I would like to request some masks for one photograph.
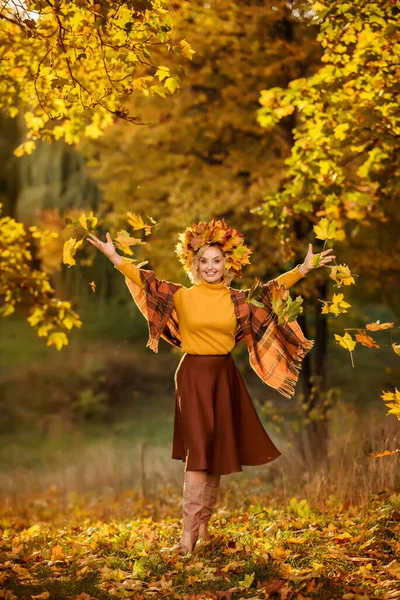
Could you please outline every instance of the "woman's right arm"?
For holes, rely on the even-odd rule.
[[[111,236],[107,231],[106,236],[107,242],[103,242],[92,234],[88,234],[88,241],[106,255],[113,263],[115,267],[142,289],[144,288],[144,284],[140,276],[140,271],[136,265],[118,254],[112,241]]]
[[[116,254],[116,259],[118,259],[118,262],[113,260],[115,268],[116,268],[127,277],[133,281],[137,285],[141,288],[144,289],[144,284],[140,276],[140,272],[138,267],[133,263],[125,258],[120,256],[121,255]]]

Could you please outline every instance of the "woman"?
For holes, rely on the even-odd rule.
[[[88,240],[104,253],[125,276],[126,283],[137,305],[148,321],[150,335],[147,345],[157,353],[160,336],[184,352],[175,374],[175,415],[172,458],[185,461],[185,474],[183,490],[183,532],[179,546],[180,552],[184,555],[193,550],[198,539],[210,539],[207,527],[215,504],[221,475],[241,471],[243,465],[261,465],[276,459],[280,454],[264,429],[255,410],[243,380],[231,356],[234,345],[244,338],[248,347],[250,364],[262,380],[287,397],[293,395],[302,360],[313,344],[313,340],[306,340],[298,324],[294,322],[279,325],[271,306],[271,294],[281,285],[288,289],[313,269],[311,243],[304,262],[290,271],[263,285],[261,291],[261,305],[247,302],[249,290],[238,290],[229,286],[233,277],[241,275],[241,267],[249,262],[250,250],[245,246],[242,233],[215,219],[209,223],[201,222],[187,228],[179,237],[176,252],[193,284],[191,288],[157,279],[152,271],[142,269],[117,254],[109,233],[105,243],[90,234]],[[330,249],[321,253],[320,266],[326,265],[335,258]]]

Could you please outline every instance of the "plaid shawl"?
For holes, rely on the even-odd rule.
[[[312,347],[315,341],[305,338],[297,322],[289,322],[279,325],[271,305],[271,291],[277,284],[274,279],[263,285],[261,300],[264,306],[260,307],[245,302],[249,291],[230,288],[231,297],[234,304],[238,325],[235,337],[236,344],[245,339],[248,348],[250,364],[262,381],[275,389],[289,399],[294,393],[303,358]],[[156,279],[154,271],[139,269],[144,288],[143,290],[129,278],[125,277],[126,284],[137,306],[148,321],[149,332],[148,347],[157,353],[160,337],[178,348],[182,347],[177,316],[173,301],[173,295],[182,285]]]

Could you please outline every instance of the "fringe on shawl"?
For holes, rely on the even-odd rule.
[[[281,386],[276,390],[286,397],[290,398],[295,394],[295,389],[302,366],[302,362],[306,355],[312,348],[316,340],[304,340],[299,343],[299,346],[297,351],[291,362],[289,363],[289,367],[290,371],[293,376],[289,375]]]
[[[158,353],[159,340],[154,337],[150,334],[147,342],[146,347],[148,347],[156,353]]]
[[[263,382],[275,389],[284,396],[291,399],[295,392],[295,388],[297,383],[303,360],[306,355],[312,348],[316,340],[306,340],[300,340],[295,355],[292,356],[292,360],[288,364],[289,371],[283,383],[277,387],[275,387],[268,383],[269,376],[262,377],[250,362],[251,366],[260,377]]]

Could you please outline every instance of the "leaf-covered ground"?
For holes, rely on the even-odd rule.
[[[253,599],[301,600],[328,599],[360,600],[400,598],[400,494],[384,492],[375,496],[364,507],[344,506],[332,498],[324,508],[310,507],[306,501],[293,498],[287,506],[279,508],[269,505],[266,498],[253,499],[246,510],[228,510],[220,501],[211,523],[212,541],[197,544],[194,553],[182,557],[170,548],[179,541],[181,528],[179,495],[167,491],[158,498],[140,499],[131,491],[113,501],[73,496],[62,498],[55,490],[31,499],[2,499],[0,512],[0,598],[53,599],[105,600],[118,598]]]

